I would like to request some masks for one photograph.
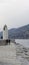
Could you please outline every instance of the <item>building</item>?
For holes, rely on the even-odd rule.
[[[3,30],[3,40],[7,40],[8,38],[8,30],[7,25],[4,25]]]
[[[0,46],[5,45],[11,44],[10,43],[10,39],[8,37],[8,30],[7,25],[4,25],[3,30],[3,38],[1,35]]]

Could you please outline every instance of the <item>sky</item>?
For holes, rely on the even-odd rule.
[[[20,27],[25,25],[29,24],[29,0],[0,0],[0,32],[2,30],[4,25],[6,24],[8,27],[8,29]]]

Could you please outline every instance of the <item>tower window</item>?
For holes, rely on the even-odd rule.
[[[5,31],[5,26],[4,29]]]

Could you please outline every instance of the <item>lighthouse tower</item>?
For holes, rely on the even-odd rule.
[[[3,40],[7,40],[8,38],[8,29],[6,24],[3,28]]]

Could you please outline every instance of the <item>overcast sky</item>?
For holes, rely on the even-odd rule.
[[[21,26],[29,24],[29,0],[0,0],[0,29],[1,31],[3,27],[6,23],[8,27],[9,28],[14,28],[21,27]]]

